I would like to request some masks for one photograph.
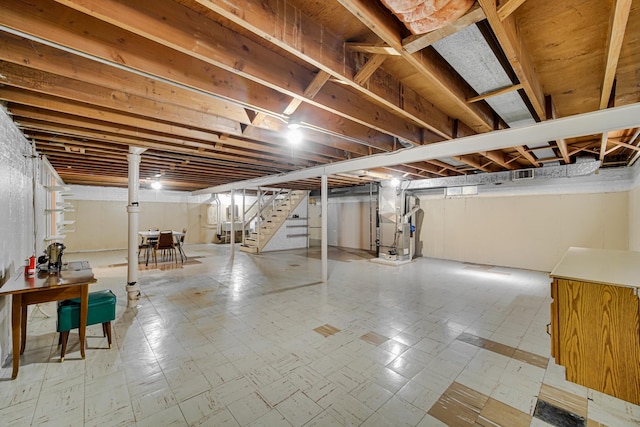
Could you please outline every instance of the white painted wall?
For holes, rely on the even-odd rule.
[[[578,194],[501,197],[472,197],[453,199],[426,197],[421,199],[421,205],[425,212],[421,235],[424,256],[485,264],[522,268],[544,271],[550,271],[570,246],[627,250],[628,246],[628,219],[629,209],[627,192]]]
[[[367,197],[367,201],[360,199],[362,198],[340,197],[332,198],[328,200],[328,245],[369,250],[371,233],[375,234],[375,200],[372,209],[371,219],[370,216],[370,204]],[[370,230],[371,223],[373,224]]]
[[[483,186],[479,188],[479,195],[462,198],[444,198],[443,189],[426,191],[419,195],[422,209],[416,216],[422,218],[418,232],[420,238],[416,252],[424,256],[545,271],[551,271],[569,246],[630,250],[640,250],[640,163],[637,167],[603,170],[592,176],[509,183],[499,186]],[[329,244],[369,250],[368,196],[358,197],[338,197],[329,200]]]
[[[43,213],[45,193],[41,185],[36,184],[36,218],[38,222],[38,230],[34,234],[34,212],[33,185],[34,168],[38,172],[41,161],[34,167],[34,160],[30,158],[31,148],[28,142],[16,127],[4,109],[0,107],[0,237],[0,286],[11,280],[22,280],[22,276],[25,259],[33,254],[39,255],[43,249],[44,217]],[[4,363],[9,355],[11,347],[10,318],[11,297],[0,297],[0,363]]]
[[[629,192],[629,250],[640,251],[640,162],[636,162],[632,189]]]
[[[123,249],[127,247],[127,189],[105,187],[71,186],[72,195],[65,199],[74,206],[74,212],[65,214],[65,219],[74,220],[74,232],[67,234],[65,241],[67,252],[77,252],[110,249]],[[139,193],[140,209],[139,226],[141,230],[153,228],[178,230],[187,229],[185,244],[211,243],[214,239],[217,221],[216,210],[207,202],[208,196],[192,196],[187,192],[158,191],[142,188]],[[222,204],[222,220],[225,220],[226,207],[230,204],[230,196],[221,194]],[[241,211],[241,195],[235,200]],[[246,203],[247,207],[254,200],[249,197]]]

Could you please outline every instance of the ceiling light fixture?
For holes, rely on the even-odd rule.
[[[299,120],[293,118],[289,118],[288,120],[287,127],[290,130],[296,130],[300,128],[301,126],[301,125]]]
[[[303,138],[303,135],[302,131],[298,128],[293,128],[295,129],[290,129],[287,136],[288,141],[292,144],[297,144],[301,142]]]
[[[158,181],[153,181],[151,184],[151,188],[155,190],[158,190],[162,188],[162,183]]]

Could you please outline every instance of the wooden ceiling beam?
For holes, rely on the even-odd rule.
[[[533,63],[526,49],[525,44],[518,30],[514,17],[510,16],[501,21],[497,9],[496,0],[478,0],[497,39],[519,81],[523,86],[525,92],[534,110],[540,119],[544,119],[546,115],[545,108],[543,88],[535,72]]]
[[[158,80],[154,80],[122,70],[38,43],[0,31],[0,60],[36,69],[53,74],[77,80],[159,102],[173,104],[185,107],[189,106],[192,110],[213,114],[246,124],[250,123],[246,110],[240,106],[223,100],[211,94],[180,88]],[[288,97],[281,95],[279,100],[277,95],[262,102],[262,108],[279,108]],[[195,67],[190,70],[190,79],[202,81],[210,81],[215,75],[211,71],[205,76]],[[217,91],[221,96],[229,97],[232,93],[228,89],[240,84],[249,82],[233,82],[234,76],[228,76],[231,80]],[[246,91],[252,91],[257,88],[248,87]]]
[[[524,0],[501,0],[497,10],[497,13],[500,20],[503,21],[507,18],[519,7],[526,1]]]
[[[152,51],[154,62],[172,63],[175,55],[187,55],[245,78],[292,97],[302,98],[307,83],[313,79],[314,74],[306,68],[215,22],[175,2],[158,2],[154,0],[141,0],[126,3],[113,0],[58,0],[68,8],[54,3],[49,0],[36,0],[31,8],[22,7],[25,15],[37,17],[42,22],[44,10],[49,15],[66,16],[68,21],[74,21],[72,26],[53,26],[52,31],[60,34],[60,28],[68,28],[67,32],[74,33],[61,35],[68,44],[71,39],[77,45],[92,44],[97,56],[103,55],[106,47],[109,51],[109,60],[115,55],[122,58],[122,62],[134,66],[129,61],[136,62],[140,56],[150,56],[144,49]],[[386,110],[382,111],[364,97],[358,97],[355,105],[342,102],[344,96],[316,102],[304,99],[319,108],[326,108],[336,114],[394,136],[418,141],[419,129],[411,124],[398,121],[397,117]],[[174,80],[175,64],[169,71],[147,61],[142,70]],[[126,37],[120,32],[120,40],[113,43],[113,28],[106,23],[128,30]],[[28,24],[24,22],[11,22],[28,32]],[[248,15],[250,8],[244,1],[242,16]],[[261,21],[265,21],[266,9],[260,8]],[[51,38],[55,37],[41,30],[41,38]],[[329,41],[325,36],[323,40],[324,49]],[[194,34],[199,42],[194,45]],[[323,123],[315,123],[319,128]]]
[[[388,56],[379,54],[373,54],[367,61],[360,69],[355,75],[353,79],[356,84],[360,85],[364,85],[370,78],[373,74],[383,63]]]
[[[199,181],[204,182],[209,181],[212,177],[221,180],[226,176],[230,174],[237,178],[244,178],[249,179],[261,176],[259,171],[252,172],[247,170],[240,172],[232,168],[218,167],[189,167],[191,168],[165,166],[161,164],[153,164],[147,163],[143,166],[141,163],[140,174],[141,179],[153,179],[159,170],[164,172],[161,178],[169,179],[174,177],[177,178],[186,178],[193,181]],[[41,151],[56,168],[62,170],[73,170],[78,173],[83,172],[87,174],[95,174],[95,159],[89,158],[77,158],[73,159],[66,155],[61,155],[55,150],[43,147]],[[101,168],[101,174],[109,172],[116,174],[126,175],[127,169],[127,162],[119,163],[114,162],[108,167]]]
[[[38,128],[47,129],[53,132],[60,130],[71,134],[75,128],[93,131],[97,134],[107,134],[120,135],[132,138],[136,138],[179,146],[188,144],[199,149],[210,150],[215,148],[216,140],[210,141],[193,139],[185,140],[175,136],[148,131],[140,128],[130,128],[68,115],[55,112],[44,113],[40,111],[35,111],[27,107],[11,105],[11,111],[14,116],[15,121],[30,128]],[[290,157],[291,150],[275,144],[257,143],[250,141],[233,138],[228,138],[224,147],[238,148],[281,157]],[[329,160],[331,156],[310,155],[305,151],[300,150],[297,154],[300,162],[309,161],[323,163]],[[343,159],[342,151],[339,156],[333,157]]]
[[[492,169],[487,166],[487,165],[482,163],[478,158],[471,155],[464,155],[462,156],[454,156],[453,158],[456,160],[466,164],[474,169],[479,170],[483,172],[496,172]]]
[[[385,44],[377,43],[353,42],[345,42],[344,47],[348,50],[352,52],[368,53],[374,55],[379,55],[400,56],[400,53],[395,49]]]
[[[417,123],[446,139],[450,120],[447,115],[433,106],[427,111],[404,108],[399,98],[381,96],[387,89],[378,84],[365,87],[355,83],[353,79],[355,69],[345,60],[343,40],[321,25],[300,13],[291,13],[291,4],[280,3],[266,9],[261,0],[194,0],[199,4],[231,21],[317,68],[329,73],[342,84],[354,89],[359,94],[382,106],[410,123]],[[419,143],[419,138],[404,137],[395,133],[387,132],[393,135]],[[389,76],[385,83],[392,86],[393,77]],[[407,93],[409,97],[421,98],[420,95]],[[291,34],[296,34],[296,38],[286,37]],[[422,99],[421,104],[430,104]],[[414,92],[407,87],[406,92]],[[305,28],[303,33],[298,28]],[[382,113],[379,108],[377,114]],[[323,102],[330,100],[325,98]]]
[[[4,61],[0,61],[0,74],[4,75],[3,84],[49,95],[59,98],[85,103],[100,109],[108,109],[167,122],[175,123],[183,126],[202,130],[213,129],[236,135],[241,135],[241,129],[237,122],[218,116],[197,111],[173,104],[163,103],[123,92],[113,90],[92,84],[9,63]]]
[[[558,118],[556,109],[551,96],[545,96],[545,108],[546,112],[545,119],[548,120],[556,119]],[[565,164],[570,164],[571,160],[569,154],[566,140],[561,138],[555,141],[561,154]]]
[[[630,144],[614,140],[615,139],[609,139],[609,143],[610,142],[618,146],[633,150],[634,151],[640,151],[640,147],[635,145]]]
[[[390,19],[390,15],[377,8],[372,8],[365,0],[338,0],[341,4],[369,28],[386,43],[400,52],[403,59],[449,99],[455,106],[462,121],[469,125],[474,132],[485,132],[494,130],[494,114],[486,104],[468,103],[467,99],[472,97],[472,90],[466,83],[462,82],[459,76],[451,74],[447,71],[436,66],[437,61],[431,59],[432,53],[425,50],[413,54],[403,49],[401,33],[396,23]],[[456,138],[458,132],[453,131],[450,138]],[[477,168],[478,163],[471,161],[470,165]],[[461,157],[466,162],[467,157]]]
[[[610,17],[609,31],[608,33],[606,50],[605,67],[599,106],[601,110],[608,106],[612,92],[619,59],[628,19],[631,7],[632,0],[614,0],[612,13]]]
[[[67,137],[69,143],[79,145],[83,144],[89,146],[85,141],[78,141],[79,138],[96,141],[104,141],[112,144],[117,143],[125,147],[132,146],[143,146],[150,149],[166,151],[170,153],[175,152],[186,154],[197,155],[203,158],[213,158],[259,165],[270,165],[269,161],[292,165],[289,169],[293,170],[302,167],[309,167],[316,164],[301,161],[298,159],[270,155],[263,153],[254,153],[223,146],[211,146],[208,151],[203,151],[195,149],[176,150],[176,146],[169,144],[158,144],[153,141],[132,137],[127,137],[120,135],[105,134],[87,129],[85,130],[76,129],[69,133],[68,128],[39,125],[32,126],[28,124],[23,126],[24,132],[30,136],[35,135],[39,132],[59,136],[63,135]]]
[[[437,160],[429,160],[429,164],[430,163],[442,169],[445,169],[455,173],[459,175],[465,173],[463,172],[458,170],[456,167],[449,164],[448,163]]]
[[[72,102],[64,102],[52,97],[40,94],[23,91],[9,87],[0,88],[0,97],[14,103],[33,107],[51,112],[59,112],[73,116],[82,117],[116,126],[124,129],[128,128],[141,129],[154,133],[159,132],[163,134],[186,138],[183,143],[206,148],[220,139],[216,133],[209,133],[195,129],[188,129],[175,125],[114,112],[110,110],[100,110]],[[313,146],[302,145],[299,150],[305,152],[310,152],[336,159],[344,159],[344,149],[356,149],[365,152],[364,147],[357,144],[343,143],[334,139],[330,142],[325,138],[317,138],[312,140]],[[285,141],[281,138],[275,138],[272,132],[262,130],[261,140],[269,141],[276,146],[282,146]],[[227,143],[232,144],[237,141],[243,141],[233,138],[229,138]],[[210,142],[203,145],[202,140]],[[374,135],[369,139],[374,139],[378,136]],[[238,145],[244,147],[244,142]]]
[[[488,98],[519,90],[523,88],[522,84],[516,84],[514,85],[499,89],[486,93],[476,96],[469,98],[466,102],[471,103],[476,102],[488,99]]]
[[[320,69],[313,79],[305,89],[303,94],[306,98],[313,99],[329,79],[330,78],[330,74]],[[283,113],[287,116],[292,115],[295,111],[302,103],[302,99],[294,98],[290,103],[285,109]]]
[[[423,50],[412,54],[403,49],[402,39],[403,27],[384,9],[371,7],[371,3],[365,0],[336,0],[388,45],[398,51],[403,59],[425,79],[432,88],[436,89],[454,103],[459,113],[459,118],[477,132],[484,132],[493,130],[493,113],[487,105],[479,104],[469,104],[465,101],[474,95],[473,90],[456,74],[449,69],[437,66],[438,62],[432,58],[436,54]]]
[[[599,155],[599,159],[600,161],[604,161],[604,159],[607,153],[607,146],[609,141],[607,132],[601,134],[600,143]]]
[[[78,185],[103,186],[127,187],[129,178],[116,176],[93,176],[81,175],[79,176],[72,171],[61,170],[60,177],[66,182],[72,182]],[[187,182],[175,181],[167,182],[163,182],[164,188],[171,190],[193,191],[203,187],[202,182],[191,183]],[[220,185],[220,180],[211,180],[212,185]]]
[[[402,45],[404,50],[410,54],[412,54],[429,46],[446,37],[462,30],[486,18],[484,12],[480,6],[476,3],[472,7],[467,13],[457,20],[440,29],[423,34],[409,36],[402,39]]]
[[[213,171],[217,173],[230,173],[255,177],[255,173],[245,173],[232,166],[226,165],[213,160],[201,159],[193,161],[190,157],[169,156],[152,151],[146,151],[142,159],[140,177],[151,176],[159,171],[167,173],[194,174],[207,174]],[[85,164],[91,171],[95,171],[95,163],[102,158],[108,158],[111,166],[118,166],[126,173],[128,166],[126,157],[127,151],[123,150],[116,154],[108,147],[96,148],[92,147],[89,152],[82,156],[78,153],[71,157],[67,155],[63,147],[59,146],[57,142],[52,143],[45,137],[37,137],[38,150],[48,156],[60,154],[64,154],[58,157],[63,161],[69,161],[74,165]]]
[[[512,164],[505,156],[501,151],[493,150],[495,151],[490,151],[479,153],[496,163],[505,168],[509,170],[514,170],[518,168]]]
[[[87,134],[85,139],[87,139],[86,144],[90,144],[90,141],[103,142],[108,143],[115,148],[119,145],[121,149],[136,144],[145,148],[179,154],[194,156],[194,158],[210,159],[214,161],[229,163],[230,162],[235,165],[249,164],[255,167],[262,167],[269,169],[273,167],[274,162],[264,162],[256,161],[254,157],[230,155],[212,152],[203,152],[196,150],[177,147],[171,147],[159,146],[155,144],[140,140],[130,140],[126,138],[118,137],[102,137],[98,136],[93,139],[90,139],[92,135]],[[49,139],[53,143],[69,143],[73,145],[78,145],[77,136],[72,136],[61,134],[51,134],[45,130],[25,131],[29,137],[35,137],[41,139]],[[287,169],[296,170],[295,165],[291,164]],[[41,134],[50,135],[49,138]],[[290,163],[282,163],[285,165]]]

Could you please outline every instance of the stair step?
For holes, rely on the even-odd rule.
[[[258,247],[256,247],[240,245],[239,250],[240,248],[240,251],[248,253],[258,253]]]
[[[262,220],[257,230],[249,233],[249,237],[245,238],[244,244],[239,247],[242,251],[250,253],[257,253],[261,252],[261,248],[269,241],[292,214],[294,208],[305,198],[308,193],[304,191],[291,191],[283,198],[277,200],[275,204],[265,210],[261,215]]]

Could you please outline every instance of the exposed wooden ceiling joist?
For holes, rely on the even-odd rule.
[[[382,3],[359,0],[327,0],[321,3],[302,0],[182,0],[125,2],[121,0],[4,0],[0,16],[0,101],[40,152],[49,154],[58,172],[72,183],[99,183],[100,170],[107,185],[126,185],[127,146],[145,146],[140,170],[162,169],[172,188],[192,190],[275,173],[297,172],[347,160],[363,160],[372,155],[392,155],[397,151],[499,130],[506,122],[490,107],[517,89],[536,117],[550,121],[606,106],[640,103],[638,41],[640,30],[625,23],[640,20],[640,6],[633,0],[598,2],[539,0],[481,0],[467,14],[438,31],[414,36]],[[633,128],[547,141],[545,146],[506,146],[493,150],[473,148],[449,158],[415,159],[330,179],[330,185],[355,185],[393,175],[409,179],[536,167],[561,158],[566,165],[585,155],[602,158],[604,167],[631,164],[637,154]],[[453,66],[430,45],[471,25],[478,25],[514,85],[500,91],[500,84],[478,95]],[[305,140],[295,147],[286,140],[288,120],[301,122]],[[290,185],[299,187],[319,185],[317,177],[302,177]]]

